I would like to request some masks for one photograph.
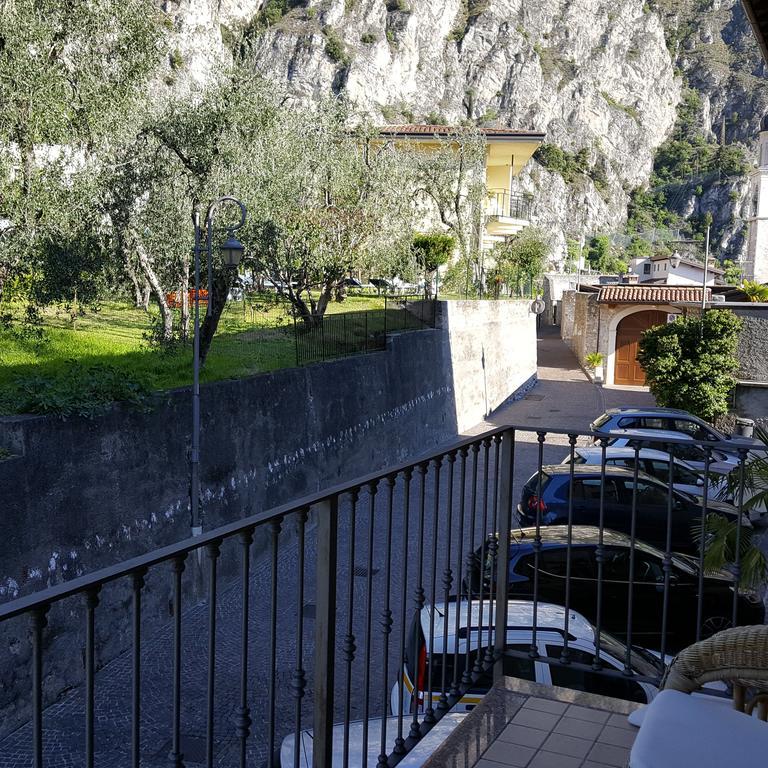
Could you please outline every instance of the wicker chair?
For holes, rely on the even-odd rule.
[[[662,682],[662,690],[643,712],[642,725],[632,748],[629,764],[631,768],[680,768],[691,765],[700,768],[727,768],[731,766],[764,764],[768,749],[768,725],[758,720],[768,720],[768,626],[751,626],[728,629],[685,649],[673,660]],[[721,680],[733,688],[734,712],[713,696],[689,696],[704,684]],[[756,707],[758,718],[743,716],[753,714]]]
[[[722,681],[733,686],[734,709],[751,715],[757,705],[759,718],[764,721],[768,720],[768,625],[730,628],[722,631],[685,649],[673,660],[662,682],[662,688],[691,693],[709,682]]]

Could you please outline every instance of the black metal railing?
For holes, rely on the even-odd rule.
[[[469,707],[485,687],[505,673],[525,676],[545,662],[554,680],[599,693],[649,699],[663,672],[663,664],[643,648],[658,651],[661,659],[683,636],[701,638],[714,604],[703,569],[705,539],[687,541],[677,518],[704,523],[711,510],[713,444],[662,438],[656,446],[670,456],[666,483],[640,472],[646,446],[632,446],[627,467],[613,467],[607,438],[590,433],[508,426],[458,441],[438,453],[354,480],[0,606],[1,647],[15,647],[13,658],[2,656],[3,702],[28,711],[30,721],[0,743],[0,764],[42,766],[111,764],[138,767],[147,759],[167,755],[171,765],[202,764],[330,768],[333,748],[341,748],[343,766],[395,766],[452,707]],[[675,453],[698,444],[703,458],[700,502],[687,501],[676,490]],[[732,625],[750,619],[740,588],[740,524],[736,532],[736,560],[724,578],[725,596],[717,608]],[[67,694],[55,687],[56,672],[76,659],[82,664],[82,688]],[[734,520],[744,509],[746,449],[736,447],[736,478]],[[597,438],[598,465],[578,464],[578,451]],[[125,649],[111,660],[102,647],[116,636],[125,636]],[[683,574],[692,581],[686,612],[679,605]],[[613,572],[623,547],[625,579]],[[642,541],[644,536],[664,545],[657,550]],[[689,552],[682,558],[674,552],[679,543]],[[622,641],[604,632],[609,625]]]
[[[531,217],[532,199],[524,195],[516,193],[511,193],[507,190],[488,190],[487,194],[485,212],[486,216],[495,217],[509,217],[515,219],[526,221],[530,221]]]
[[[312,322],[306,322],[294,314],[294,332],[297,366],[351,355],[385,350],[386,338],[390,333],[433,328],[435,324],[436,303],[433,299],[425,300],[423,295],[385,295],[383,309],[326,314]]]

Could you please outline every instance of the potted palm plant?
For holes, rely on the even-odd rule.
[[[585,356],[585,363],[587,368],[590,372],[595,382],[603,382],[603,369],[604,357],[602,353],[594,352]]]

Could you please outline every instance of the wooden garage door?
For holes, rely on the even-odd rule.
[[[642,332],[654,326],[666,323],[667,319],[667,313],[653,310],[637,312],[622,319],[617,328],[615,356],[614,384],[633,385],[645,385],[645,378],[643,370],[636,359],[640,339]]]

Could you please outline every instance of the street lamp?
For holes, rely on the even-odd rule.
[[[190,491],[192,536],[199,536],[202,532],[199,504],[200,500],[200,480],[199,473],[200,451],[200,391],[199,387],[200,367],[200,278],[202,229],[200,223],[200,213],[196,206],[193,215],[195,240],[194,251],[195,284],[194,303],[193,372],[192,409],[192,443],[190,457]],[[207,282],[208,287],[206,316],[210,316],[212,311],[213,285],[213,216],[218,207],[226,203],[233,203],[240,208],[240,223],[226,226],[228,237],[220,250],[225,267],[229,270],[236,270],[244,250],[243,245],[235,238],[233,233],[244,225],[246,218],[246,208],[242,202],[231,196],[225,196],[209,204],[205,218]]]
[[[680,264],[681,260],[680,254],[676,250],[670,257],[669,262],[670,260],[670,265],[673,270],[678,268]]]

